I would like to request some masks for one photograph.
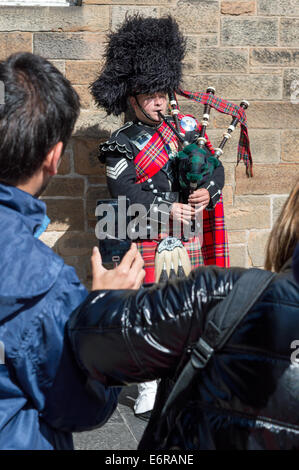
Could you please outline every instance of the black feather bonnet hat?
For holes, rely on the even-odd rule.
[[[116,32],[110,33],[104,57],[106,61],[99,77],[90,86],[91,92],[98,106],[104,108],[108,115],[113,114],[117,116],[128,109],[127,98],[138,94],[153,93],[159,91],[167,92],[175,90],[179,87],[182,76],[182,61],[184,57],[186,48],[186,40],[180,32],[176,21],[170,16],[159,18],[149,17],[145,18],[137,15],[126,18],[125,22],[120,26]]]

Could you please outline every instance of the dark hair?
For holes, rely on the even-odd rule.
[[[55,144],[61,141],[65,147],[70,137],[79,114],[80,104],[78,95],[69,82],[52,64],[42,57],[28,53],[18,53],[12,55],[0,64],[0,79],[3,83],[5,91],[4,104],[0,104],[0,181],[14,185],[31,177],[41,166],[47,154]]]

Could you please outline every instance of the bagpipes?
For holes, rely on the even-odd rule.
[[[237,125],[241,121],[243,125],[240,135],[237,164],[242,158],[247,166],[246,171],[248,176],[252,176],[252,162],[246,125],[246,117],[244,111],[248,108],[249,104],[246,100],[242,100],[239,106],[214,96],[216,90],[212,87],[208,87],[205,94],[199,93],[181,92],[182,95],[199,102],[204,101],[204,111],[200,129],[198,129],[196,120],[190,116],[185,116],[179,121],[179,110],[177,100],[174,93],[169,93],[169,100],[171,112],[176,127],[174,127],[166,116],[159,112],[160,116],[168,126],[172,129],[178,140],[181,149],[178,153],[179,167],[179,181],[182,189],[189,188],[191,193],[204,184],[207,179],[211,176],[219,164],[219,159],[223,154],[223,150],[226,143],[231,137],[232,132],[236,129]],[[210,118],[210,112],[212,107],[227,114],[232,114],[233,118],[218,147],[212,150],[212,152],[207,152],[206,145],[208,141],[206,133]]]
[[[232,133],[240,121],[241,129],[238,150],[237,164],[241,160],[245,162],[247,176],[252,176],[252,161],[247,130],[245,111],[250,104],[244,100],[238,106],[225,100],[215,97],[215,91],[214,87],[208,87],[205,93],[195,93],[179,90],[179,94],[193,100],[204,104],[203,118],[200,127],[195,119],[190,116],[183,116],[180,120],[180,114],[175,92],[169,93],[169,101],[172,117],[175,127],[166,116],[159,112],[160,116],[177,137],[180,150],[178,154],[178,171],[180,187],[184,190],[188,188],[190,194],[207,181],[220,164],[219,159],[223,154],[223,150],[226,143],[231,137]],[[167,237],[157,247],[155,262],[156,283],[177,277],[182,277],[190,274],[191,266],[187,252],[181,240],[174,237]],[[218,147],[213,149],[206,134],[206,130],[209,124],[211,108],[215,108],[220,112],[232,115],[232,120]],[[191,222],[191,230],[194,231],[195,221]]]

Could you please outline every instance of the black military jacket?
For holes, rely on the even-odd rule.
[[[182,192],[178,185],[178,177],[175,158],[171,158],[171,148],[167,149],[170,159],[166,165],[157,173],[153,177],[142,183],[136,185],[136,171],[134,163],[134,159],[156,131],[157,127],[147,125],[138,121],[134,122],[128,122],[121,128],[112,134],[110,139],[104,143],[100,145],[100,161],[106,164],[106,169],[107,183],[111,196],[115,198],[121,195],[126,195],[130,200],[131,204],[140,203],[145,205],[149,209],[152,204],[163,202],[171,204],[176,201],[187,203],[188,195],[188,191]],[[204,183],[203,187],[209,191],[210,195],[210,202],[207,209],[213,209],[221,196],[221,191],[224,185],[224,170],[221,163],[215,170],[210,179]]]

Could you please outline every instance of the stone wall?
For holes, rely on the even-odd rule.
[[[181,28],[188,38],[188,52],[185,62],[185,88],[192,90],[204,90],[210,85],[216,87],[216,95],[238,103],[244,98],[251,102],[247,113],[254,166],[254,178],[248,179],[245,175],[245,167],[241,162],[236,168],[236,155],[239,130],[235,131],[222,159],[225,167],[226,179],[224,194],[226,221],[229,232],[231,264],[245,266],[263,266],[264,248],[270,230],[292,186],[299,174],[299,4],[296,0],[83,0],[83,6],[66,8],[0,7],[0,59],[7,57],[10,53],[22,50],[40,54],[52,61],[72,83],[81,97],[82,111],[73,136],[70,142],[58,175],[52,182],[44,196],[52,223],[41,238],[74,266],[82,280],[89,283],[90,279],[89,258],[92,246],[97,243],[94,233],[95,219],[94,212],[96,199],[108,196],[103,168],[96,158],[98,143],[122,123],[120,119],[105,117],[105,113],[96,109],[89,93],[88,86],[100,69],[106,34],[123,20],[126,12],[138,12],[157,17],[170,13],[176,18]],[[216,147],[230,122],[229,117],[212,111],[212,125],[208,135]],[[181,101],[182,109],[201,117],[203,106]]]

